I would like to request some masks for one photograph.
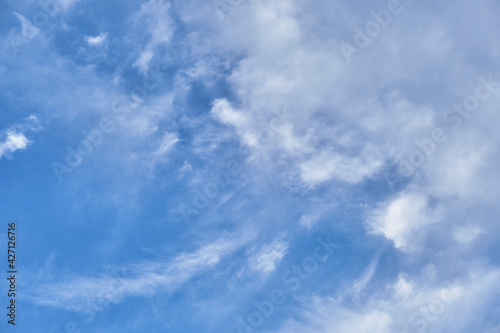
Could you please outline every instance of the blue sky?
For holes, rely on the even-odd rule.
[[[214,0],[87,1],[83,0],[13,1],[0,1],[0,209],[5,224],[0,233],[0,247],[7,249],[7,221],[17,220],[17,315],[15,328],[1,320],[2,332],[221,332],[324,333],[449,332],[500,332],[498,213],[500,181],[498,166],[500,79],[499,4],[493,0],[399,1]],[[2,279],[1,307],[7,304],[8,280]],[[7,257],[0,266],[6,275]]]

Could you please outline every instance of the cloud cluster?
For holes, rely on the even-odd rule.
[[[60,129],[52,149],[63,153],[65,145],[77,147],[84,127],[93,128],[106,118],[117,128],[85,162],[88,173],[72,174],[74,183],[64,182],[64,189],[92,184],[97,176],[109,176],[109,192],[101,194],[99,205],[116,207],[117,220],[103,241],[119,247],[140,221],[169,233],[169,242],[189,238],[187,248],[200,239],[212,241],[191,252],[176,243],[172,260],[145,261],[123,266],[127,275],[118,279],[107,274],[62,276],[59,280],[31,281],[29,298],[35,304],[82,312],[97,298],[100,306],[124,301],[129,295],[150,296],[157,292],[179,290],[194,278],[206,274],[246,285],[222,282],[208,303],[229,304],[228,299],[248,300],[259,294],[280,270],[290,253],[300,253],[303,238],[322,229],[333,230],[347,243],[358,242],[377,255],[359,277],[352,278],[357,266],[337,279],[348,285],[339,287],[319,273],[303,283],[285,315],[277,310],[272,321],[278,332],[386,332],[499,331],[491,319],[498,314],[498,257],[494,252],[500,230],[498,223],[500,188],[499,80],[498,65],[500,45],[497,41],[499,5],[489,0],[472,5],[465,0],[437,2],[391,0],[378,6],[368,1],[217,1],[211,4],[197,0],[152,0],[127,5],[116,17],[88,29],[80,28],[70,0],[58,3],[64,14],[60,25],[42,32],[17,10],[11,14],[16,25],[1,45],[14,45],[19,52],[17,59],[0,50],[13,69],[0,68],[0,75],[11,75],[13,90],[4,99],[18,105],[28,95],[30,108],[35,106],[52,127]],[[37,116],[32,116],[0,131],[0,158],[11,157],[35,143],[29,133],[41,129]],[[196,202],[201,191],[209,196],[188,227],[174,223],[183,219],[178,204]],[[381,9],[384,5],[393,15],[387,24],[362,48],[353,36],[368,32],[370,21],[384,25]],[[225,331],[226,312],[244,311],[243,305],[231,303],[223,314],[209,314],[212,331]],[[242,174],[223,182],[224,191],[217,190],[227,164],[240,162]],[[225,227],[243,235],[249,225],[257,227],[259,236],[218,238]],[[265,277],[247,285],[237,271]],[[34,67],[31,54],[34,49],[45,54]],[[345,44],[354,42],[358,50],[346,57]],[[286,227],[286,242],[279,236]],[[66,46],[63,36],[73,41]]]
[[[311,331],[329,333],[377,332],[381,333],[398,332],[441,332],[446,331],[469,332],[480,328],[485,332],[495,332],[498,328],[498,324],[494,322],[480,323],[486,319],[485,315],[480,313],[484,307],[491,307],[497,293],[499,270],[483,271],[479,267],[479,271],[467,277],[462,281],[453,283],[439,283],[434,284],[426,283],[426,279],[420,279],[410,280],[400,275],[397,279],[366,299],[361,303],[352,302],[352,294],[340,294],[337,298],[317,296],[303,301],[303,309],[297,314],[299,318],[286,320],[282,327],[274,332],[307,332]]]

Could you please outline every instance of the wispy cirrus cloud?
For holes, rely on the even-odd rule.
[[[142,73],[146,73],[149,69],[149,65],[155,54],[157,46],[169,42],[171,39],[173,34],[174,26],[171,21],[170,14],[170,3],[165,2],[162,0],[149,0],[148,2],[142,4],[138,12],[134,17],[135,24],[146,28],[147,33],[149,36],[149,40],[141,51],[137,59],[134,64]]]
[[[124,272],[125,277],[118,277],[111,275],[104,275],[97,277],[66,276],[61,278],[56,282],[39,282],[31,288],[32,292],[27,297],[35,303],[80,312],[85,312],[93,308],[98,309],[113,303],[117,303],[127,296],[146,296],[161,292],[172,292],[192,278],[216,266],[224,258],[248,243],[255,234],[248,229],[245,236],[237,236],[231,235],[214,241],[203,246],[192,252],[181,253],[170,261],[143,262],[112,268]]]
[[[249,258],[248,263],[250,270],[258,272],[262,274],[266,275],[274,271],[284,256],[287,254],[288,244],[284,241],[277,238],[270,243],[263,245],[258,249],[254,247],[248,251]]]

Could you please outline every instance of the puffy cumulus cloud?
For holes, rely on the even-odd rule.
[[[292,171],[290,175],[307,187],[312,188],[333,180],[355,184],[373,176],[385,165],[410,149],[415,139],[432,129],[438,115],[432,103],[417,100],[406,91],[395,88],[396,83],[410,82],[411,78],[396,69],[374,67],[373,63],[381,62],[385,56],[396,66],[415,66],[414,57],[403,58],[398,56],[396,50],[386,49],[387,54],[383,54],[381,50],[361,57],[357,67],[349,67],[339,49],[339,42],[327,35],[328,24],[320,26],[310,18],[316,10],[309,6],[307,2],[282,1],[278,4],[270,4],[259,1],[254,1],[233,12],[219,28],[221,47],[233,52],[241,52],[245,55],[230,75],[229,80],[236,95],[236,101],[216,100],[211,111],[222,122],[235,128],[242,143],[253,148],[254,159],[267,157],[276,165],[283,161]],[[424,46],[433,35],[427,32],[415,33],[413,42]],[[444,31],[438,39],[448,43],[450,37]],[[429,55],[422,65],[433,62],[438,55]],[[286,119],[274,119],[276,111],[286,114]],[[400,36],[394,32],[388,32],[392,39]]]
[[[13,152],[17,150],[22,150],[26,148],[31,141],[26,138],[23,133],[19,133],[12,131],[7,131],[4,139],[0,143],[0,158]]]
[[[286,161],[287,165],[300,182],[307,187],[313,187],[332,180],[338,180],[352,184],[356,184],[377,173],[387,160],[396,158],[397,154],[410,148],[413,143],[409,138],[423,132],[432,122],[432,114],[430,108],[413,106],[395,92],[383,100],[370,104],[373,114],[369,115],[351,128],[341,123],[329,123],[327,115],[320,112],[316,115],[312,114],[310,119],[303,119],[306,111],[294,115],[288,106],[285,110],[272,106],[253,111],[235,108],[227,99],[216,99],[211,110],[214,118],[234,128],[243,144],[251,148],[255,159],[260,159],[275,155],[277,161]],[[397,127],[392,133],[387,133],[387,125],[381,119],[384,113],[390,114]],[[419,112],[420,116],[414,117],[409,115]],[[389,134],[389,138],[383,134]],[[383,103],[387,104],[384,109]]]
[[[452,111],[452,107],[442,112],[444,121],[436,125],[445,135],[445,142],[432,142],[430,131],[426,134],[417,135],[414,140],[416,144],[405,153],[405,157],[411,156],[410,151],[418,152],[423,158],[419,166],[416,166],[407,188],[374,210],[370,216],[368,225],[371,230],[393,241],[396,247],[407,252],[417,252],[425,242],[432,249],[449,251],[453,248],[473,244],[481,238],[489,243],[486,230],[495,234],[500,231],[496,218],[498,214],[497,202],[500,197],[499,186],[500,175],[496,166],[500,158],[497,148],[500,137],[492,124],[499,120],[497,111],[500,100],[497,92],[498,88],[491,87],[492,94],[480,103],[475,111],[465,113],[458,108],[458,104],[474,95],[474,86],[478,87],[475,79],[462,96],[458,98],[454,107],[456,111]],[[449,253],[448,260],[455,260],[455,254]],[[422,143],[428,144],[426,149]]]
[[[430,225],[439,221],[443,209],[439,207],[431,207],[429,198],[425,194],[416,192],[403,192],[398,197],[393,200],[383,204],[373,212],[369,222],[369,228],[376,234],[381,234],[394,242],[395,247],[406,252],[414,252],[420,250],[423,244],[421,243],[424,239]]]
[[[481,75],[478,81],[475,77],[457,98],[445,109],[440,111],[440,118],[433,127],[443,132],[445,141],[438,142],[431,140],[431,131],[414,136],[415,145],[402,155],[406,158],[416,151],[422,158],[422,162],[416,166],[407,188],[373,211],[369,219],[370,229],[383,235],[394,242],[396,247],[407,252],[413,252],[422,247],[424,241],[431,248],[437,250],[451,251],[447,260],[456,261],[456,253],[452,255],[452,248],[473,244],[481,239],[488,242],[485,230],[495,234],[500,230],[495,217],[498,213],[497,203],[500,195],[498,165],[500,158],[497,148],[500,137],[492,124],[499,121],[497,109],[500,102],[498,91],[498,75]],[[476,108],[464,107],[465,101],[473,101],[475,97],[478,101]],[[485,94],[479,103],[478,90]],[[431,208],[430,202],[440,203],[437,207]],[[421,193],[416,195],[415,188]]]
[[[487,319],[498,315],[498,304],[495,300],[498,271],[494,266],[474,274],[476,260],[499,262],[495,252],[498,235],[499,163],[499,104],[498,83],[500,75],[474,61],[464,61],[464,56],[475,60],[477,48],[490,64],[497,63],[499,45],[484,26],[485,22],[498,26],[489,12],[498,13],[499,7],[486,2],[464,15],[478,20],[477,24],[462,24],[452,19],[468,7],[463,0],[442,8],[404,1],[404,10],[370,45],[354,55],[349,65],[340,50],[339,43],[353,37],[352,24],[363,25],[374,8],[367,5],[364,17],[339,18],[341,12],[347,16],[359,11],[340,1],[334,2],[331,18],[315,19],[328,5],[309,6],[310,2],[283,1],[276,5],[253,0],[235,9],[216,26],[218,47],[242,55],[228,79],[236,97],[215,99],[211,111],[212,117],[228,126],[240,143],[250,148],[252,161],[258,168],[271,167],[287,183],[298,183],[307,189],[315,189],[335,180],[356,186],[368,179],[383,179],[386,169],[407,159],[418,149],[424,160],[409,177],[405,177],[397,190],[373,206],[366,205],[366,226],[370,233],[387,238],[403,253],[402,260],[410,269],[382,291],[366,287],[381,276],[369,268],[341,298],[318,298],[309,302],[286,320],[279,332],[413,332],[474,331],[495,332],[499,325]],[[474,101],[479,84],[478,75],[493,82],[479,89],[489,97],[479,100],[479,106],[473,111],[457,110],[454,105]],[[310,211],[299,218],[300,225],[310,228],[320,216],[320,212]],[[433,138],[434,129],[442,130],[446,139],[440,142],[433,141],[433,150],[422,150],[422,144]],[[370,295],[363,305],[354,306],[348,297],[361,291]],[[427,270],[427,280],[416,277],[414,271]],[[427,23],[422,25],[413,20],[415,13]],[[272,17],[277,29],[267,24],[267,17]],[[480,36],[477,41],[466,37],[472,33]],[[445,284],[446,276],[456,283]],[[487,39],[492,47],[483,47]]]
[[[18,150],[24,150],[33,142],[26,137],[25,132],[32,131],[36,131],[41,129],[40,123],[36,115],[31,115],[26,118],[24,122],[19,123],[12,126],[7,130],[0,133],[0,159],[4,156],[10,156],[10,154]]]

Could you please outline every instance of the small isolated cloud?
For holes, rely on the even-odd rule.
[[[372,279],[375,273],[377,266],[379,258],[378,255],[377,257],[373,259],[360,277],[355,281],[353,285],[352,290],[354,294],[358,294],[362,292],[367,286]]]
[[[320,213],[311,213],[309,214],[305,214],[301,216],[298,222],[301,225],[309,229],[317,222],[321,215]]]
[[[107,56],[108,52],[108,45],[107,40],[108,34],[104,32],[96,36],[91,36],[85,35],[82,43],[78,50],[76,59],[85,63],[92,63],[104,60]]]
[[[155,152],[155,156],[160,157],[166,154],[179,140],[178,136],[174,133],[166,132],[161,140],[158,147]]]
[[[23,133],[20,133],[12,131],[7,131],[6,136],[0,143],[0,159],[5,155],[7,155],[16,151],[24,149],[32,142],[26,138]]]
[[[264,274],[268,274],[274,271],[276,267],[282,259],[287,253],[288,245],[287,243],[278,239],[274,239],[271,243],[264,245],[257,250],[256,248],[250,250],[249,267],[252,270]]]
[[[2,135],[0,132],[0,159],[4,156],[8,156],[12,153],[18,150],[23,150],[27,148],[32,142],[32,141],[27,138],[23,132],[30,131],[38,131],[41,127],[38,119],[35,115],[31,115],[26,118],[24,123],[17,124],[13,126],[7,130]]]
[[[22,130],[24,130],[37,131],[42,129],[42,127],[38,118],[36,115],[32,114],[25,119],[25,122],[17,125],[17,128],[19,128]]]
[[[180,169],[179,171],[182,173],[192,172],[193,170],[192,166],[188,161],[184,161],[183,165]]]
[[[92,46],[97,46],[103,44],[107,39],[107,33],[102,33],[99,35],[94,37],[90,36],[85,36],[85,39],[88,44]]]

